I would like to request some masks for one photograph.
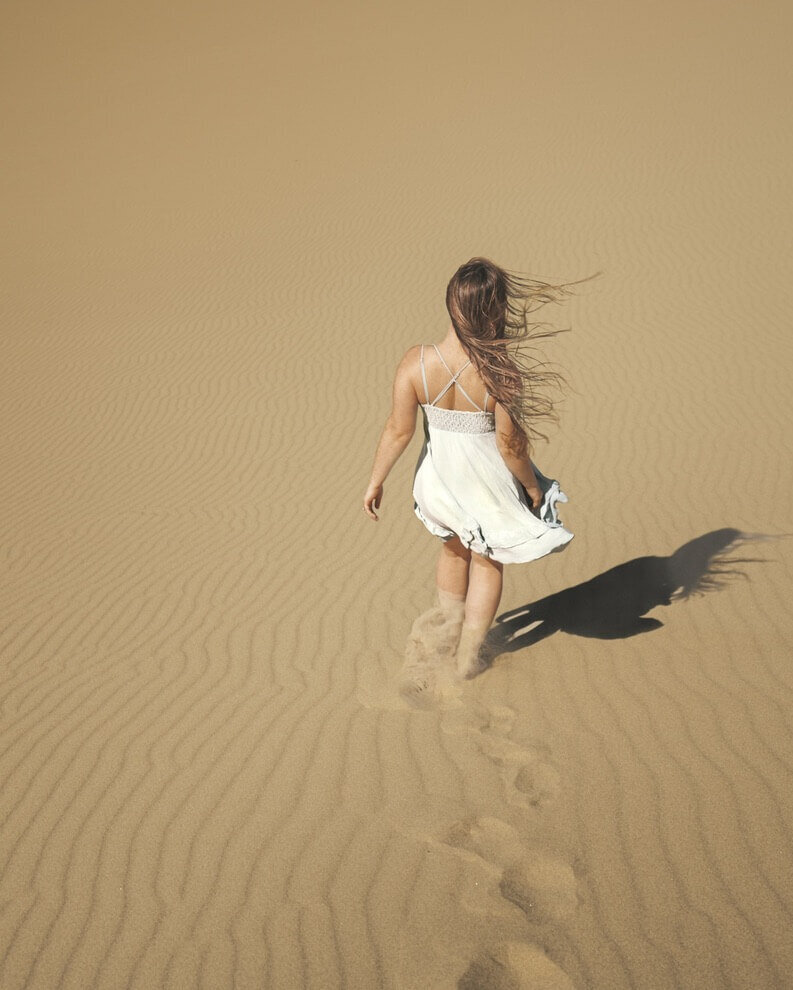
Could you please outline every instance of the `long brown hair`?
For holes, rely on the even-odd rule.
[[[552,391],[561,391],[567,383],[562,374],[532,353],[536,341],[556,335],[571,328],[554,329],[548,323],[528,320],[528,315],[549,302],[559,303],[569,294],[569,287],[580,282],[552,284],[501,268],[487,258],[474,257],[457,270],[449,281],[446,292],[446,306],[458,339],[492,396],[506,408],[517,429],[518,453],[525,453],[530,439],[548,439],[538,426],[547,422],[559,422]],[[528,344],[527,353],[521,353],[520,347]]]

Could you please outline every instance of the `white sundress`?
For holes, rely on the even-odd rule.
[[[479,554],[503,563],[527,562],[563,549],[574,537],[558,520],[556,504],[569,501],[557,482],[546,477],[531,463],[544,498],[536,515],[525,489],[509,470],[496,445],[495,415],[473,401],[456,379],[470,361],[453,374],[435,345],[436,353],[452,378],[431,403],[428,392],[422,344],[420,362],[426,402],[421,404],[424,418],[424,442],[414,474],[413,493],[415,514],[431,533],[446,541],[457,535],[466,547]],[[476,410],[450,410],[439,408],[435,405],[454,383]]]

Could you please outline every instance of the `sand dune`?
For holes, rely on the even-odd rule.
[[[533,4],[264,7],[241,0],[231,5],[9,7],[3,16],[5,191],[2,478],[3,531],[0,888],[0,988],[272,988],[768,990],[793,986],[791,502],[790,167],[791,12],[782,4]],[[409,491],[419,434],[387,480],[381,521],[373,526],[359,509],[397,360],[409,345],[443,336],[445,282],[472,254],[551,280],[603,274],[545,317],[571,329],[547,347],[573,384],[539,465],[564,484],[571,548],[535,564],[509,568],[488,670],[418,706],[398,688],[409,634],[431,607],[436,543],[414,518]]]

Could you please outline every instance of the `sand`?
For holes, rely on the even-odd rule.
[[[450,4],[143,4],[7,5],[2,16],[3,115],[2,608],[0,988],[60,988],[275,988],[765,990],[793,987],[793,781],[791,572],[793,568],[791,265],[791,8],[780,1]],[[563,554],[507,570],[493,665],[437,704],[410,706],[395,686],[413,622],[431,606],[437,543],[413,516],[410,486],[421,430],[387,479],[379,524],[360,510],[397,360],[411,344],[440,340],[448,324],[443,292],[455,268],[475,254],[552,281],[604,273],[543,316],[571,329],[547,348],[573,385],[537,462],[571,497],[561,516],[576,537]]]

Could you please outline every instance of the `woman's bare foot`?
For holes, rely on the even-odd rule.
[[[489,626],[477,625],[471,625],[464,623],[462,627],[460,638],[455,657],[455,667],[457,675],[463,679],[470,679],[483,672],[489,665],[488,651],[484,642]]]

